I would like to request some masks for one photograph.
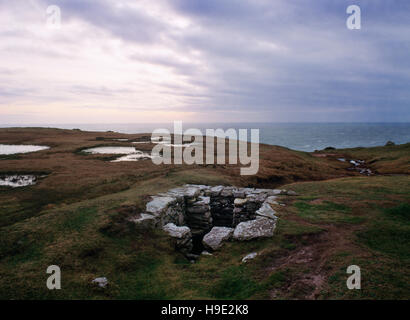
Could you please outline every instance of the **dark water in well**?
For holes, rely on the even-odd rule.
[[[399,144],[410,142],[410,123],[183,123],[183,130],[191,128],[199,128],[205,135],[205,129],[215,129],[220,128],[224,130],[229,128],[240,129],[260,129],[260,142],[273,145],[278,145],[301,151],[312,151],[330,146],[338,148],[364,147],[379,146],[383,145],[389,140]],[[166,128],[173,132],[173,123],[164,123],[152,124],[51,124],[46,126],[68,129],[72,129],[77,128],[82,130],[99,131],[114,131],[124,133],[149,133],[158,128]],[[1,128],[7,125],[0,125]]]

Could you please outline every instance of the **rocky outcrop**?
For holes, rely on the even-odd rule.
[[[250,240],[260,238],[272,237],[276,226],[276,221],[272,219],[268,218],[261,217],[254,220],[246,221],[247,222],[242,222],[236,227],[234,231],[233,238],[240,241]]]
[[[203,242],[205,248],[209,249],[214,250],[214,251],[218,249],[222,246],[224,241],[228,241],[232,237],[234,230],[233,228],[223,227],[213,227],[211,231],[205,235],[202,241],[202,244]]]

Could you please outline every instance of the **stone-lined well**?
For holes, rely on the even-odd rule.
[[[224,241],[232,239],[241,241],[273,236],[277,219],[276,212],[271,208],[271,204],[277,204],[276,199],[279,194],[295,195],[292,191],[272,189],[239,188],[231,186],[220,186],[192,185],[188,184],[182,187],[172,189],[165,193],[156,194],[146,205],[146,211],[131,219],[138,225],[147,228],[161,228],[168,233],[175,242],[175,247],[186,255],[199,254],[204,250],[216,250],[222,246]]]

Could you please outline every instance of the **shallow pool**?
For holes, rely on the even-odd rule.
[[[91,148],[83,150],[83,152],[94,154],[132,154],[137,152],[137,150],[133,147],[118,147],[112,146],[114,147],[99,147]]]
[[[0,154],[3,155],[7,155],[23,153],[27,153],[39,151],[49,149],[49,147],[47,146],[27,145],[12,145],[0,144]]]
[[[32,175],[2,175],[4,176],[0,176],[0,186],[6,186],[14,188],[18,187],[22,187],[26,186],[33,185],[35,184],[37,179],[36,176]]]

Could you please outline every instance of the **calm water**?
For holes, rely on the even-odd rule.
[[[204,133],[206,128],[213,129],[221,128],[225,130],[229,128],[240,129],[249,129],[253,128],[260,129],[260,142],[263,143],[282,146],[297,150],[306,151],[312,151],[330,146],[338,148],[362,147],[379,146],[383,145],[389,140],[399,144],[410,142],[410,123],[394,123],[390,124],[370,123],[231,123],[227,124],[219,123],[183,123],[183,129],[194,128],[198,128]],[[83,130],[100,131],[107,131],[109,130],[124,133],[148,133],[155,129],[162,128],[173,129],[173,124],[67,124],[63,125],[51,124],[48,127],[55,127],[69,129],[78,128]]]
[[[23,153],[27,153],[39,151],[49,149],[49,147],[47,146],[24,145],[8,145],[0,144],[0,155],[7,155]]]

